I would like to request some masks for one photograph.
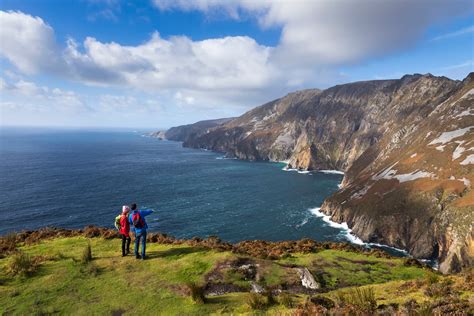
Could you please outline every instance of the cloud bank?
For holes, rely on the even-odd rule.
[[[395,0],[380,1],[370,0],[299,1],[201,0],[192,1],[178,0],[153,0],[156,10],[198,11],[207,14],[219,14],[235,20],[246,18],[256,19],[262,28],[277,28],[282,30],[278,44],[273,47],[262,45],[249,36],[231,36],[197,41],[185,36],[161,37],[157,31],[144,43],[132,47],[113,42],[102,42],[91,36],[81,41],[71,38],[64,43],[57,42],[53,28],[40,18],[20,12],[0,11],[0,54],[22,73],[28,75],[36,74],[51,75],[89,85],[103,87],[120,87],[162,95],[178,107],[213,108],[227,106],[248,108],[292,90],[305,87],[314,87],[324,82],[340,80],[337,66],[355,64],[373,57],[387,55],[414,45],[431,24],[474,11],[472,2],[463,0],[450,1],[428,0],[405,1]]]

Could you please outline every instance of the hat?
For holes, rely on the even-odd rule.
[[[122,208],[122,213],[124,214],[129,213],[130,209],[130,207],[126,205],[125,204]]]

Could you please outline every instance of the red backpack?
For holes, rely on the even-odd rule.
[[[138,229],[140,229],[144,228],[144,222],[141,216],[140,217],[140,212],[136,212],[132,214],[132,222],[134,227]]]

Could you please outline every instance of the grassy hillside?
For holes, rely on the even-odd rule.
[[[413,312],[424,313],[430,310],[444,314],[451,310],[467,314],[473,311],[472,306],[474,282],[472,273],[452,276],[442,276],[428,268],[417,265],[415,261],[399,258],[384,257],[377,253],[362,252],[334,249],[323,249],[312,252],[287,253],[275,259],[259,258],[237,253],[236,249],[226,250],[221,247],[208,247],[205,242],[174,242],[170,244],[148,243],[148,260],[137,260],[132,256],[121,258],[119,239],[89,238],[80,233],[76,236],[51,238],[41,240],[16,242],[22,238],[7,237],[1,238],[0,281],[0,314],[76,314],[81,315],[100,314],[125,315],[129,314],[158,315],[250,314],[307,315],[329,311],[343,313],[370,313],[376,311],[407,313]],[[307,267],[319,285],[318,289],[311,290],[302,286],[298,268]],[[263,287],[263,294],[250,294],[253,285]],[[89,245],[92,256],[88,256]]]

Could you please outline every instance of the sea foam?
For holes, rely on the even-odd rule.
[[[317,171],[322,173],[329,174],[337,174],[344,175],[344,172],[336,170],[319,170]]]
[[[317,208],[313,208],[309,209],[310,212],[316,216],[320,218],[330,226],[342,230],[342,233],[347,240],[352,243],[360,245],[367,245],[362,240],[353,234],[351,229],[348,226],[346,222],[340,223],[335,222],[330,220],[330,216],[320,212],[321,207],[315,207]]]
[[[308,209],[311,213],[320,218],[330,226],[342,230],[341,234],[343,234],[346,239],[351,243],[368,247],[376,247],[390,249],[401,253],[406,256],[411,257],[411,256],[406,250],[383,244],[375,243],[367,243],[362,240],[354,234],[353,234],[351,229],[348,226],[346,222],[340,223],[335,222],[330,220],[330,216],[325,214],[320,211],[320,207]],[[435,267],[435,264],[431,264],[432,267]],[[431,260],[426,260],[426,262],[431,262]]]

